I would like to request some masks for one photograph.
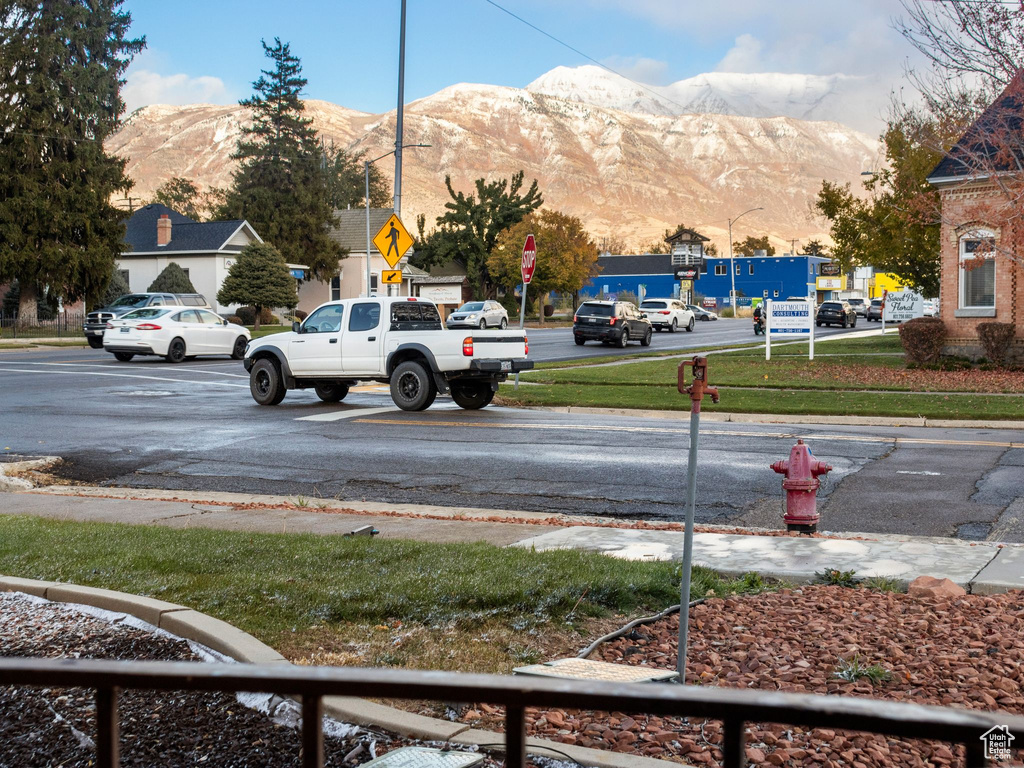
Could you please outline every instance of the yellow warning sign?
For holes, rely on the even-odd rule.
[[[374,245],[393,269],[412,245],[413,240],[397,215],[392,215],[372,240]]]
[[[402,284],[402,270],[382,270],[381,277],[381,282],[384,284]]]

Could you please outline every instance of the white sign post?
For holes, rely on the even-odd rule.
[[[768,300],[765,314],[766,360],[771,360],[771,337],[773,333],[809,336],[809,359],[813,361],[814,353],[814,325],[813,306],[810,301],[791,301],[779,302]]]

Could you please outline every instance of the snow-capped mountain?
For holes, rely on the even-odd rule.
[[[864,127],[874,126],[877,117],[863,98],[865,85],[862,78],[837,74],[825,76],[800,74],[715,72],[702,74],[664,86],[642,86],[598,66],[586,65],[573,68],[557,67],[527,85],[526,90],[613,109],[659,115],[704,114],[725,114],[752,117],[792,117],[803,120],[826,120]]]

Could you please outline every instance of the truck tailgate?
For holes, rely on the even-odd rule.
[[[474,331],[472,335],[473,343],[473,358],[482,359],[495,359],[504,360],[525,358],[527,354],[527,337],[524,331],[496,331]]]

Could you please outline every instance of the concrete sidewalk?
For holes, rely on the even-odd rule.
[[[31,515],[50,519],[280,533],[344,534],[364,525],[373,525],[383,538],[404,538],[435,542],[486,542],[499,546],[516,546],[541,551],[569,548],[583,549],[629,559],[680,559],[684,534],[680,531],[632,528],[622,521],[502,510],[356,502],[225,493],[57,486],[29,491],[0,493],[0,514]],[[716,532],[713,526],[698,526],[703,531],[694,535],[694,562],[733,576],[752,571],[800,584],[813,581],[816,574],[827,569],[853,570],[858,578],[877,576],[897,579],[905,583],[921,575],[948,578],[976,594],[994,594],[1024,588],[1024,545],[860,533],[832,534],[833,538],[792,537],[734,533],[735,527]]]

